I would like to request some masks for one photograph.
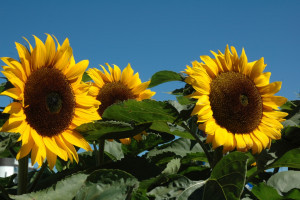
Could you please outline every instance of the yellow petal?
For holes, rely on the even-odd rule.
[[[56,162],[57,156],[56,154],[51,151],[47,148],[46,151],[47,149],[47,160],[49,169],[53,170],[52,169],[54,168]]]
[[[137,100],[149,99],[157,93],[152,91],[148,89],[144,91],[139,94],[139,96]]]
[[[92,68],[88,69],[87,73],[92,79],[99,88],[102,88],[105,83],[100,74],[101,74],[100,70],[99,70],[95,68]],[[97,94],[98,96],[98,93]]]
[[[218,76],[219,70],[217,64],[208,56],[200,56],[201,60],[205,62],[206,65],[203,65],[203,66],[206,70],[208,74],[209,74],[211,78],[214,78],[217,74]]]
[[[77,164],[79,160],[77,152],[73,145],[66,140],[63,138],[65,137],[59,136],[64,142],[66,146],[67,146],[69,150],[72,154],[74,159],[75,159],[75,160]]]
[[[35,129],[31,129],[31,134],[34,141],[37,146],[38,146],[39,150],[39,154],[43,159],[43,161],[46,157],[46,149],[42,136],[41,136],[37,133]]]
[[[250,79],[253,80],[255,80],[255,78],[258,78],[263,72],[266,66],[264,63],[264,59],[262,56],[262,58],[255,62],[255,63],[252,68],[250,75]]]
[[[146,90],[150,83],[150,81],[148,81],[140,84],[136,87],[132,89],[132,91],[134,94],[138,94],[137,95]]]
[[[247,147],[245,141],[243,137],[243,134],[237,133],[235,134],[234,135],[237,143],[237,147],[236,145],[237,150],[242,151]]]
[[[33,147],[34,143],[32,137],[29,135],[28,143],[25,144],[21,146],[21,147],[18,153],[17,154],[16,159],[18,160],[28,155]]]
[[[271,74],[271,72],[265,72],[267,73],[263,73],[259,75],[259,76],[254,79],[254,84],[255,82],[256,87],[263,87],[268,85],[269,83],[270,78]]]
[[[67,152],[63,149],[58,146],[54,138],[52,137],[43,137],[43,139],[44,143],[47,148],[48,149],[53,153],[57,155],[61,158],[66,161],[67,160],[68,160]]]
[[[36,45],[32,52],[32,66],[33,70],[36,70],[40,68],[45,66],[46,58],[46,48],[44,44],[40,39],[35,36],[34,36],[36,44]]]
[[[263,111],[263,115],[267,116],[266,117],[279,120],[286,117],[288,114],[289,113],[277,111],[273,111],[269,112],[265,111],[264,113]]]
[[[18,113],[20,112],[22,108],[22,104],[18,102],[13,102],[11,103],[6,107],[5,108],[3,111],[3,113],[10,113],[8,114]]]
[[[112,66],[114,66],[113,75],[115,82],[117,82],[121,80],[121,71],[119,67],[115,65]]]
[[[268,146],[269,142],[269,138],[263,133],[257,129],[256,128],[253,132],[253,134],[257,137],[255,138],[259,139],[264,149]]]
[[[65,74],[68,80],[71,80],[80,78],[81,81],[82,77],[82,76],[84,72],[88,66],[89,62],[88,60],[83,60],[71,67],[69,67],[69,69]]]
[[[121,82],[125,84],[123,85],[128,85],[129,81],[133,75],[134,72],[133,69],[132,69],[130,64],[126,65],[128,66],[123,70],[121,77]]]
[[[261,152],[263,148],[262,147],[262,142],[261,144],[260,140],[257,139],[253,133],[250,133],[250,137],[251,137],[253,142],[252,153],[255,154],[259,153]]]
[[[270,127],[272,127],[276,129],[282,129],[283,127],[283,126],[278,120],[266,117],[263,116],[261,122]]]
[[[242,134],[242,135],[247,147],[247,149],[251,149],[253,145],[253,141],[250,136],[250,135],[246,133],[247,134]]]
[[[213,114],[213,113],[211,110],[209,111],[204,115],[198,115],[198,120],[196,121],[200,122],[204,122],[211,118]]]
[[[228,136],[227,130],[221,127],[218,127],[215,132],[214,143],[215,141],[215,146],[213,148],[219,147],[220,146],[224,144],[227,139],[227,134]]]
[[[205,133],[209,135],[213,135],[216,130],[219,126],[218,126],[213,118],[210,118],[205,124]]]
[[[83,137],[83,136],[78,133],[77,131],[73,130],[70,130],[63,132],[62,135],[66,141],[67,141],[72,144],[84,149],[88,151],[92,151],[91,147],[90,146]]]
[[[278,109],[278,107],[284,104],[285,102],[286,104],[287,98],[279,96],[266,96],[268,97],[264,97],[262,98],[263,102],[263,105],[267,106],[273,109]]]
[[[0,95],[5,95],[17,100],[21,100],[23,99],[22,97],[22,93],[20,89],[18,88],[12,88],[8,89],[1,93]]]
[[[46,34],[47,36],[46,43],[45,41],[46,53],[46,59],[45,66],[49,66],[52,62],[55,56],[56,50],[55,42],[54,41],[52,37],[50,36],[52,35]]]
[[[269,138],[274,139],[280,139],[281,137],[281,132],[277,129],[275,129],[266,125],[262,123],[261,123],[258,128],[260,131],[261,132],[269,137]]]
[[[278,81],[276,82],[274,82],[268,85],[262,87],[258,87],[259,91],[261,95],[269,96],[273,95],[278,92],[281,88],[281,85],[282,83]]]
[[[246,56],[244,48],[242,49],[242,53],[240,57],[239,64],[239,72],[246,75],[247,73],[247,62],[248,64],[247,56]]]

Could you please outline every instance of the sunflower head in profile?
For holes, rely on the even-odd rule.
[[[90,68],[87,72],[94,82],[90,89],[90,94],[102,103],[100,104],[98,112],[101,117],[106,108],[115,103],[130,99],[135,99],[138,101],[151,98],[155,93],[148,89],[147,88],[151,81],[149,81],[142,83],[138,73],[134,73],[133,69],[131,68],[130,64],[121,72],[120,68],[117,66],[115,64],[113,69],[109,64],[105,63],[108,66],[109,72],[101,65],[103,72],[95,68]],[[130,138],[119,139],[124,144],[130,144],[131,140]],[[133,137],[137,140],[141,140],[142,135],[140,134]]]
[[[73,129],[84,123],[100,119],[97,110],[101,103],[88,94],[89,86],[81,82],[82,76],[88,65],[88,61],[84,60],[76,64],[73,55],[68,38],[60,45],[54,36],[56,43],[50,35],[48,35],[44,44],[39,38],[35,37],[36,46],[33,48],[26,38],[29,48],[28,48],[16,42],[16,46],[19,56],[19,61],[8,57],[3,57],[0,59],[8,66],[3,66],[4,71],[1,71],[13,85],[14,87],[1,93],[1,95],[6,95],[16,100],[4,109],[3,113],[9,113],[10,117],[3,126],[1,131],[10,132],[19,132],[21,135],[19,139],[22,143],[21,148],[17,155],[17,160],[27,155],[31,152],[31,160],[33,165],[36,161],[40,167],[46,158],[49,166],[52,170],[56,162],[57,156],[64,160],[78,161],[78,156],[73,144],[86,150],[91,150],[90,146],[80,134]]]
[[[244,152],[252,149],[252,153],[259,153],[265,148],[270,147],[272,139],[281,139],[281,134],[282,124],[280,123],[287,114],[278,110],[278,107],[284,104],[287,100],[286,98],[273,95],[281,89],[281,82],[277,82],[269,83],[271,72],[263,72],[266,66],[263,58],[253,62],[249,62],[243,49],[240,57],[238,57],[235,47],[231,47],[231,53],[227,45],[224,54],[219,51],[218,53],[212,52],[215,58],[207,56],[200,56],[203,63],[196,61],[192,62],[192,67],[187,66],[185,73],[189,75],[185,81],[194,87],[195,91],[190,97],[198,100],[191,115],[198,115],[199,128],[203,130],[207,135],[207,142],[212,142],[213,148],[223,146],[223,153],[236,149]]]

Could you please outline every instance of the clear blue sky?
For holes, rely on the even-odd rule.
[[[257,60],[263,56],[267,65],[266,71],[272,71],[271,81],[283,81],[282,90],[277,94],[292,99],[296,99],[300,89],[299,79],[300,29],[300,0],[279,1],[275,0],[263,1],[242,1],[238,0],[226,1],[203,1],[195,0],[183,1],[173,0],[145,1],[141,0],[135,1],[60,1],[2,1],[0,7],[0,56],[18,58],[14,43],[15,41],[26,44],[22,37],[26,37],[33,43],[33,34],[44,40],[46,37],[44,33],[54,34],[61,44],[67,36],[70,40],[76,62],[85,59],[91,60],[89,67],[96,67],[107,62],[118,65],[122,70],[129,62],[135,71],[139,72],[142,81],[147,81],[156,72],[162,70],[172,70],[178,72],[183,71],[188,63],[195,60],[200,60],[199,55],[210,55],[210,49],[215,51],[219,49],[223,52],[227,44],[235,46],[239,54],[244,46],[249,61]],[[158,100],[174,99],[172,96],[164,93],[183,85],[170,83],[151,89],[158,93],[153,97]],[[6,106],[7,101],[4,97],[0,97],[0,106]]]

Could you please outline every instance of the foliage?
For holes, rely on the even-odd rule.
[[[76,128],[94,148],[93,152],[78,152],[79,162],[64,161],[58,158],[55,171],[49,170],[45,165],[41,169],[29,173],[29,182],[26,194],[17,195],[16,174],[6,178],[0,178],[0,199],[17,199],[21,200],[38,199],[98,199],[146,200],[163,199],[195,200],[200,199],[260,199],[264,200],[271,199],[300,199],[300,128],[299,123],[300,109],[300,101],[288,101],[281,109],[289,113],[284,124],[281,140],[273,141],[271,148],[263,151],[258,155],[233,151],[224,156],[219,149],[213,150],[209,144],[205,144],[205,134],[199,130],[194,118],[190,116],[196,101],[185,96],[194,92],[188,84],[184,88],[176,89],[170,94],[176,95],[177,101],[165,101],[145,100],[141,101],[129,100],[117,103],[107,108],[103,114],[103,120],[82,125]],[[0,158],[15,157],[20,147],[18,140],[20,134],[0,132]],[[160,71],[152,76],[150,88],[165,82],[174,81],[183,81],[184,77],[180,74],[170,71]],[[104,156],[102,164],[99,159],[100,151],[98,144],[100,140],[104,141]],[[119,139],[128,137],[132,138],[131,143],[126,145],[119,142]],[[8,115],[1,113],[0,123],[4,123],[7,119]],[[143,131],[142,139],[138,141],[132,137]],[[9,83],[5,83],[0,86],[1,91],[10,87]],[[90,81],[90,77],[85,73],[82,80],[85,82]],[[287,171],[278,172],[283,169]]]

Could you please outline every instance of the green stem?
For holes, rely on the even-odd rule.
[[[28,188],[28,193],[32,192],[35,188],[39,180],[47,166],[47,161],[45,161],[42,165],[40,170],[39,170],[34,178],[34,179],[29,189]]]
[[[100,139],[99,142],[99,165],[97,166],[99,166],[103,165],[104,161],[104,153],[105,139]]]
[[[17,194],[20,195],[26,193],[27,184],[28,168],[28,155],[23,158],[19,160],[18,173],[18,185]]]
[[[189,127],[184,124],[181,125],[195,138],[195,139],[200,145],[201,147],[204,151],[208,160],[210,166],[213,167],[213,160],[210,154],[206,148],[205,145],[200,139],[197,134],[192,131],[191,130]]]

